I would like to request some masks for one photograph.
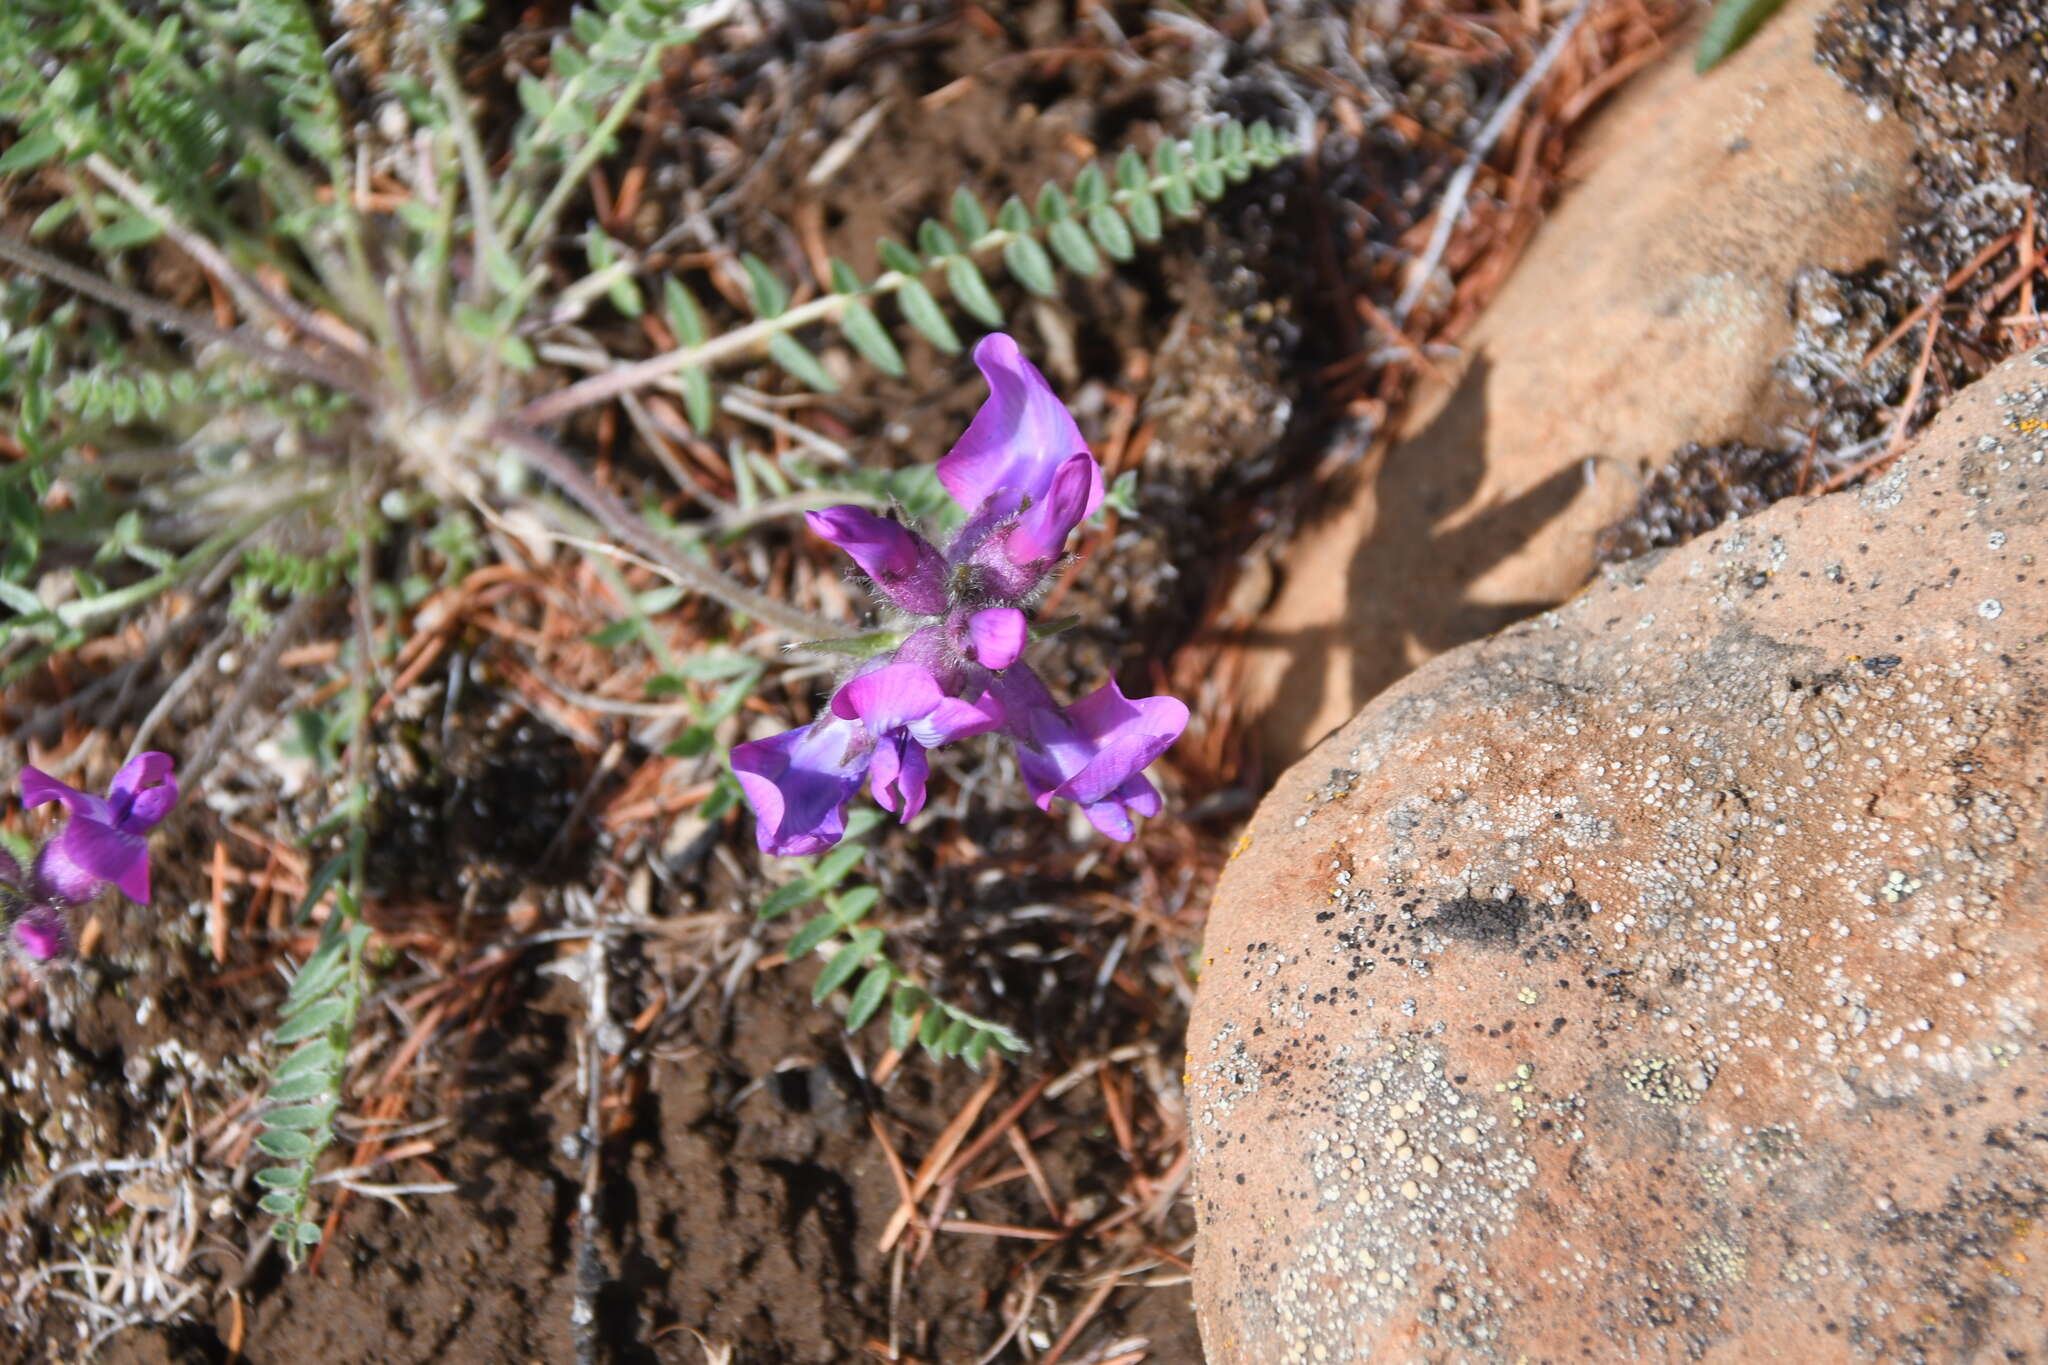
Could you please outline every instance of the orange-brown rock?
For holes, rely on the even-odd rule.
[[[1633,503],[1639,470],[1660,466],[1685,442],[1767,438],[1784,409],[1772,366],[1794,337],[1789,284],[1804,265],[1851,270],[1882,256],[1911,186],[1911,133],[1896,119],[1872,121],[1865,104],[1814,63],[1814,23],[1830,0],[1793,0],[1738,54],[1704,78],[1694,75],[1688,41],[1634,82],[1592,132],[1571,189],[1470,336],[1446,388],[1418,401],[1404,435],[1347,504],[1289,548],[1283,589],[1260,624],[1250,664],[1250,704],[1264,711],[1263,741],[1276,764],[1290,762],[1394,680],[1433,654],[1563,600],[1593,573],[1595,537]]]
[[[1198,1214],[1195,1292],[1210,1365],[1364,1361],[2048,1359],[2048,550],[2048,349],[2009,362],[1959,396],[1890,472],[1860,490],[1792,503],[1617,571],[1564,607],[1437,658],[1386,692],[1288,773],[1266,800],[1216,893],[1188,1052]]]

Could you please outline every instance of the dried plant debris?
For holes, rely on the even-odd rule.
[[[1793,391],[1815,402],[1814,427],[1822,449],[1841,450],[1876,436],[1911,384],[1924,334],[1917,326],[1904,338],[1891,335],[1930,298],[1938,298],[1942,326],[1925,386],[1936,401],[1985,372],[2014,348],[2015,338],[1993,313],[2009,296],[2018,236],[2027,225],[2032,189],[1997,179],[1975,187],[1938,207],[1929,217],[1905,231],[1889,260],[1847,274],[1811,267],[1794,280],[1791,303],[1796,324],[1795,345],[1779,360],[1778,376]],[[2008,243],[1975,269],[1967,269],[2001,241]]]
[[[2048,27],[2048,0],[1854,0],[1835,9],[1820,26],[1818,54],[1853,90],[1886,103],[1912,126],[1921,140],[1928,193],[1938,200],[2003,177],[2039,185],[2048,180]]]
[[[1800,463],[1790,454],[1736,441],[1709,445],[1689,443],[1647,481],[1637,505],[1626,518],[1601,533],[1597,550],[1599,564],[1619,563],[1660,548],[1681,544],[1723,524],[1731,518],[1750,515],[1797,491]]]
[[[1788,297],[1796,336],[1776,367],[1779,383],[1811,405],[1804,420],[1782,430],[1780,445],[1769,451],[1728,444],[1686,446],[1647,484],[1639,507],[1602,537],[1601,561],[1612,562],[1690,537],[1719,523],[1702,518],[1746,514],[1792,493],[1828,490],[1877,469],[1959,389],[2043,334],[2033,302],[2045,258],[2041,186],[2048,181],[2048,0],[1977,3],[1966,0],[1859,0],[1839,7],[1820,27],[1817,56],[1881,115],[1900,117],[1915,131],[1924,217],[1902,231],[1887,259],[1844,273],[1812,265],[1795,276]],[[1723,481],[1749,475],[1755,486],[1736,491]]]

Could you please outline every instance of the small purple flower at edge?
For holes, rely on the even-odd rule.
[[[1026,610],[1063,558],[1067,539],[1104,498],[1102,474],[1066,408],[1008,335],[991,334],[974,351],[991,393],[936,472],[967,516],[943,553],[914,529],[854,506],[839,506],[808,514],[811,529],[849,553],[890,604],[914,620],[892,653],[870,661],[842,684],[824,715],[808,726],[734,747],[731,766],[757,819],[757,841],[764,853],[818,853],[844,836],[846,807],[865,780],[878,804],[907,822],[924,806],[929,749],[993,729],[1014,742],[1027,787],[1042,810],[1056,798],[1074,800],[1101,833],[1127,842],[1135,833],[1131,815],[1157,815],[1161,797],[1142,771],[1181,735],[1188,708],[1171,696],[1126,700],[1114,682],[1064,709],[1021,657],[1030,637]]]
[[[179,795],[170,755],[152,751],[135,756],[116,775],[105,798],[83,793],[31,766],[21,774],[22,805],[31,808],[54,800],[62,804],[70,817],[63,829],[45,844],[35,863],[36,878],[55,897],[73,905],[93,897],[104,883],[113,883],[134,903],[147,903],[150,885],[146,835],[166,816]]]
[[[170,755],[151,751],[134,757],[116,774],[105,797],[83,793],[31,766],[20,775],[23,805],[27,809],[56,800],[68,812],[65,826],[47,840],[26,873],[11,856],[0,854],[0,905],[7,909],[13,944],[34,961],[47,962],[68,951],[70,936],[63,912],[94,897],[109,882],[132,901],[146,904],[151,890],[146,835],[167,815],[179,796]]]

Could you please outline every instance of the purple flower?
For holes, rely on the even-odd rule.
[[[968,639],[966,652],[970,659],[986,668],[999,671],[1009,668],[1021,655],[1028,642],[1028,622],[1023,612],[1014,608],[998,608],[979,611],[966,620]]]
[[[870,762],[870,790],[877,803],[907,823],[923,807],[929,766],[924,750],[992,730],[1002,723],[1002,712],[986,697],[974,704],[944,694],[935,676],[917,663],[897,662],[854,677],[833,698],[830,711],[841,718],[859,718],[874,744]]]
[[[1054,798],[1073,800],[1100,833],[1123,842],[1135,837],[1131,814],[1154,815],[1160,810],[1160,796],[1142,771],[1180,736],[1188,722],[1188,708],[1177,699],[1163,696],[1133,701],[1124,697],[1114,679],[1068,708],[1058,708],[1041,680],[1027,667],[1006,672],[995,689],[1007,715],[1006,730],[1017,741],[1020,770],[1039,808],[1048,811]]]
[[[1043,494],[1021,511],[1016,524],[1003,539],[1003,547],[1012,563],[1022,566],[1044,565],[1060,554],[1069,535],[1100,502],[1102,495],[1100,469],[1092,456],[1085,452],[1068,458],[1056,468]]]
[[[859,674],[838,691],[826,716],[806,727],[734,747],[731,763],[743,793],[757,815],[757,843],[764,852],[786,855],[819,852],[844,836],[846,806],[866,779],[877,803],[907,822],[923,808],[929,765],[925,750],[998,727],[1003,715],[986,697],[976,705],[944,694],[933,676],[919,664],[895,661]]]
[[[913,614],[936,615],[947,610],[945,558],[924,537],[895,521],[875,515],[859,507],[844,505],[807,513],[805,519],[812,530],[847,553],[896,607]]]
[[[745,798],[757,816],[757,844],[763,853],[794,855],[817,853],[837,843],[845,831],[845,807],[859,789],[868,767],[869,744],[863,727],[829,714],[808,726],[733,747],[730,763]]]
[[[103,884],[111,882],[134,903],[148,902],[150,878],[146,835],[166,816],[179,795],[170,755],[152,751],[135,756],[116,775],[105,798],[83,793],[31,766],[21,776],[22,800],[26,808],[57,800],[70,815],[64,828],[44,844],[35,864],[34,875],[40,889],[62,903],[78,904],[96,895]]]
[[[815,854],[844,837],[846,807],[865,779],[876,802],[907,822],[925,805],[930,749],[996,729],[1016,743],[1026,784],[1042,809],[1055,798],[1075,800],[1102,833],[1124,841],[1134,837],[1133,815],[1156,815],[1161,797],[1141,771],[1179,736],[1187,721],[1187,708],[1174,698],[1126,699],[1113,683],[1064,710],[1021,658],[1031,639],[1026,609],[1064,557],[1067,540],[1104,499],[1102,473],[1065,406],[1008,336],[986,336],[974,352],[991,391],[964,435],[938,464],[938,478],[968,515],[943,553],[914,530],[855,506],[839,506],[806,515],[810,528],[848,553],[893,606],[910,617],[890,654],[868,663],[839,688],[826,715],[808,727],[734,747],[731,766],[757,818],[757,840],[764,853]]]
[[[46,903],[27,906],[11,924],[12,942],[23,954],[36,963],[48,963],[70,953],[71,935],[62,913],[57,907]]]
[[[0,848],[0,921],[8,925],[7,943],[37,964],[47,963],[67,953],[70,945],[69,931],[60,908],[47,902],[38,903],[28,899],[36,892],[33,881],[25,876],[19,864],[8,851]]]

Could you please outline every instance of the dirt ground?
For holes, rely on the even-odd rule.
[[[1219,860],[1267,779],[1231,703],[1228,640],[1263,600],[1273,544],[1315,511],[1341,427],[1385,425],[1404,387],[1352,300],[1392,294],[1392,242],[1416,244],[1463,139],[1540,43],[1503,4],[1477,20],[1425,5],[1379,34],[1369,5],[1197,5],[1189,25],[1153,24],[1147,5],[1035,2],[1005,7],[793,4],[753,45],[715,50],[667,83],[623,155],[654,186],[622,233],[645,245],[691,214],[800,279],[818,246],[870,270],[877,236],[905,238],[963,182],[990,204],[1211,111],[1316,126],[1317,145],[1098,281],[1070,282],[1056,307],[1000,294],[1111,470],[1138,469],[1138,516],[1094,531],[1052,607],[1081,617],[1050,683],[1065,696],[1117,670],[1132,693],[1174,689],[1197,717],[1165,769],[1172,811],[1127,848],[1076,837],[997,782],[982,750],[947,759],[934,787],[963,793],[939,824],[885,841],[874,872],[891,932],[941,995],[1020,1031],[1033,1053],[983,1073],[890,1055],[877,1027],[851,1038],[811,994],[815,963],[782,964],[789,925],[758,926],[748,911],[768,889],[743,820],[593,818],[630,805],[646,755],[620,727],[544,708],[524,688],[513,633],[580,639],[566,569],[487,603],[492,621],[419,676],[381,727],[370,919],[385,946],[375,1016],[351,1068],[356,1123],[338,1149],[374,1185],[452,1190],[331,1199],[327,1239],[310,1270],[291,1273],[267,1248],[248,1184],[265,1037],[282,991],[279,965],[311,944],[288,920],[289,834],[318,816],[318,790],[284,781],[258,743],[295,695],[281,686],[209,789],[158,835],[158,910],[102,905],[92,949],[75,972],[10,985],[0,1023],[0,1361],[227,1362],[1011,1362],[1194,1365],[1180,1048],[1203,909]],[[960,432],[982,392],[970,366],[916,344],[904,381],[865,378],[803,417],[875,464],[929,463]],[[778,583],[830,581],[836,570],[797,534],[769,530],[735,553]],[[618,481],[660,477],[600,422],[576,433]],[[1526,232],[1484,222],[1451,253],[1461,279]],[[1599,31],[1573,79],[1590,84],[1639,33],[1625,15]],[[824,150],[879,106],[860,150],[822,184],[806,178]],[[194,697],[174,714],[161,748],[200,734],[219,698]],[[13,725],[77,684],[59,676],[6,699]],[[805,714],[815,679],[764,688],[763,713]],[[568,651],[569,684],[597,690],[608,660]],[[898,1227],[904,1186],[929,1171],[913,1226]],[[543,5],[498,36],[517,45],[559,8]],[[1789,493],[1780,460],[1735,480]],[[604,1100],[593,1141],[582,1081],[595,1072]],[[297,626],[308,646],[343,628],[313,616]],[[687,269],[715,244],[691,239],[668,262]],[[1374,124],[1330,112],[1346,86]],[[594,964],[589,923],[621,922]],[[608,1024],[592,1024],[592,971],[602,975]],[[232,925],[225,962],[209,948],[222,916]],[[1530,160],[1555,165],[1564,131]],[[488,81],[491,46],[469,53]]]

